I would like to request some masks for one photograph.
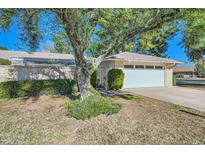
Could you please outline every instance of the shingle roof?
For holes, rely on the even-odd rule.
[[[8,59],[16,57],[14,58],[35,58],[50,59],[58,59],[69,60],[73,60],[74,58],[75,57],[71,54],[60,54],[56,53],[44,52],[31,52],[17,51],[19,52],[14,51],[10,51],[0,50],[0,58],[4,58]]]
[[[181,64],[185,62],[183,62],[171,59],[165,58],[163,58],[155,56],[148,55],[135,53],[127,52],[121,52],[121,53],[111,56],[108,57],[108,59],[122,59],[126,61],[133,61],[146,62],[150,62],[165,63],[176,63],[180,64],[181,62]]]
[[[193,66],[176,66],[178,67],[174,67],[173,70],[174,73],[187,72],[195,72],[195,70]]]
[[[74,56],[71,54],[62,54],[46,52],[36,52],[14,51],[10,51],[0,50],[0,58],[4,58],[8,59],[13,58],[33,58],[50,59],[57,59],[70,60],[74,60]],[[121,52],[121,53],[111,56],[110,56],[105,59],[112,59],[110,60],[116,59],[120,59],[128,61],[132,61],[147,62],[167,63],[184,63],[176,60],[175,60],[153,56],[142,54],[133,53],[127,52]]]

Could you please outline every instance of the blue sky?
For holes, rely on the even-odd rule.
[[[184,65],[188,66],[193,65],[193,63],[189,61],[187,56],[186,55],[183,51],[184,51],[183,47],[179,46],[180,40],[182,39],[183,35],[181,32],[177,32],[174,38],[173,39],[168,41],[168,45],[167,54],[168,58],[169,58],[186,62]],[[7,32],[2,32],[4,31],[0,30],[0,46],[4,46],[8,48],[10,50],[19,50],[18,43],[19,42],[18,35],[20,31],[17,26],[18,25],[13,24],[9,29]],[[37,50],[39,51],[44,49],[44,47],[50,46],[54,45],[53,44],[50,37],[40,42],[40,48]],[[22,47],[24,48],[20,50],[26,50],[26,47]]]
[[[168,41],[168,48],[166,52],[167,52],[167,54],[168,58],[169,58],[182,61],[186,63],[182,65],[188,66],[192,66],[194,64],[190,61],[189,61],[187,56],[185,52],[184,53],[184,48],[178,44],[180,43],[182,38],[183,38],[183,36],[182,32],[177,32],[174,38],[173,39]]]

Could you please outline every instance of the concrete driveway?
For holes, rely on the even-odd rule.
[[[205,90],[198,90],[189,88],[179,87],[168,87],[170,88],[162,87],[158,87],[156,88],[142,88],[128,89],[124,89],[124,91],[126,91],[136,95],[140,95],[159,100],[184,106],[193,108],[205,112]]]

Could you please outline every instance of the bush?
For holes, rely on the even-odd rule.
[[[176,86],[176,75],[174,73],[173,78],[173,86]]]
[[[0,83],[0,97],[3,98],[11,98],[24,97],[37,96],[41,94],[63,95],[72,94],[76,92],[77,92],[77,88],[76,84],[74,80],[66,79],[59,79],[57,80],[35,80],[17,81],[11,81]]]
[[[89,97],[83,101],[77,100],[72,101],[68,101],[67,104],[68,114],[73,117],[77,119],[82,119],[82,120],[97,116],[101,114],[109,115],[112,114],[119,112],[119,111],[121,107],[119,104],[116,104],[114,103],[109,99],[99,95],[94,95]]]
[[[0,65],[11,65],[11,62],[7,59],[0,58]]]
[[[8,81],[10,82],[6,82],[0,83],[0,98],[14,98],[18,97],[18,93],[20,89],[21,85],[21,83],[16,81]]]
[[[113,69],[109,71],[108,74],[108,88],[111,90],[118,90],[122,88],[123,87],[124,75],[123,71],[120,69]]]
[[[59,79],[57,80],[45,80],[44,84],[45,88],[43,89],[43,93],[54,94],[58,94],[62,95],[73,94],[77,92],[78,90],[76,83],[74,80],[67,80],[69,79],[65,80]]]
[[[97,87],[97,71],[94,71],[91,76],[91,81],[90,81],[92,86],[96,89]]]

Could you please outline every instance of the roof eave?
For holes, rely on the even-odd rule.
[[[171,64],[169,63],[176,64],[184,64],[184,62],[178,61],[162,61],[148,60],[150,61],[144,60],[127,60],[123,59],[126,61],[130,62],[134,61],[132,62],[141,62],[154,63],[160,63],[165,64],[163,63]]]
[[[112,61],[121,60],[129,62],[140,62],[151,63],[155,63],[166,64],[164,63],[171,64],[169,63],[176,64],[183,64],[186,62],[176,61],[159,61],[149,60],[151,61],[143,60],[132,60],[121,58],[108,58],[103,61]]]
[[[185,64],[187,62],[179,61],[175,61],[176,64]]]

